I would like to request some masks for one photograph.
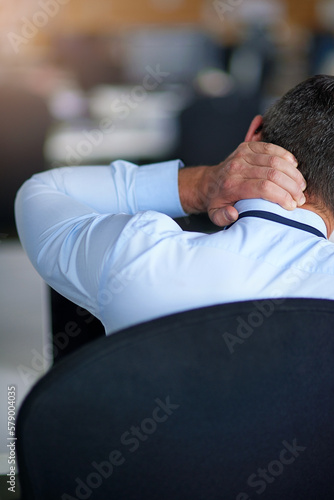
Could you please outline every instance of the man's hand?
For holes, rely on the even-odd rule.
[[[303,192],[306,187],[306,183],[302,175],[297,168],[297,162],[293,155],[282,148],[278,146],[261,142],[247,142],[241,144],[225,161],[215,166],[205,166],[184,168],[179,171],[179,189],[181,204],[186,213],[193,214],[207,212],[212,222],[219,226],[224,226],[238,219],[238,211],[232,206],[241,199],[261,198],[278,204],[289,211],[306,203]]]

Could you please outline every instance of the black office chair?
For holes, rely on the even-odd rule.
[[[52,368],[34,387],[20,409],[17,425],[17,455],[23,500],[71,500],[75,499],[108,500],[175,500],[243,500],[257,498],[276,500],[332,500],[334,493],[333,473],[334,467],[334,301],[306,299],[286,299],[277,304],[270,300],[219,305],[173,315],[132,327],[108,337],[98,339],[70,354]]]
[[[49,287],[49,293],[51,320],[51,324],[53,351],[53,364],[57,363],[66,356],[89,342],[95,341],[96,339],[105,335],[105,329],[101,322],[94,316],[86,310],[69,300],[53,289]],[[174,219],[183,230],[208,233],[219,232],[221,228],[213,224],[210,220],[207,214],[198,214]]]

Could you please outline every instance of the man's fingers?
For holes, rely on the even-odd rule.
[[[303,182],[302,187],[294,177],[291,177],[291,172],[281,171],[277,169],[269,169],[267,176],[268,181],[281,188],[290,194],[292,198],[296,201],[298,207],[304,204],[306,200],[303,191],[307,185]],[[271,187],[269,185],[269,190]],[[297,172],[297,170],[294,171]]]
[[[261,142],[249,142],[247,144],[250,150],[257,154],[270,156],[275,157],[279,157],[287,161],[296,167],[298,163],[294,155],[283,148],[277,145]]]
[[[283,164],[282,169],[266,167],[249,167],[243,171],[244,183],[244,194],[245,198],[252,198],[254,193],[254,189],[256,190],[258,197],[262,198],[261,191],[263,189],[270,193],[273,188],[271,184],[276,185],[286,191],[296,202],[299,207],[305,203],[305,198],[303,191],[306,186],[302,176],[301,178],[292,172],[299,172],[292,167],[292,171],[287,168]],[[251,183],[247,180],[254,180],[255,182]]]
[[[232,206],[227,206],[221,208],[213,209],[208,212],[209,217],[214,224],[221,227],[228,225],[232,223],[238,219],[238,211]]]
[[[292,154],[279,146],[262,142],[251,142],[241,144],[231,162],[230,167],[232,172],[234,167],[244,177],[248,179],[257,178],[267,178],[275,183],[275,179],[270,177],[275,175],[275,171],[283,172],[287,176],[299,185],[303,192],[306,187],[306,183],[304,178],[297,168],[297,162]],[[253,170],[252,167],[266,167],[272,170]]]
[[[297,167],[297,162],[293,155],[280,146],[259,142],[244,142],[222,163],[207,169],[200,185],[204,187],[206,209],[212,221],[219,226],[224,226],[236,220],[237,213],[233,209],[234,203],[242,199],[261,198],[279,205],[288,210],[292,210],[306,202],[303,192],[306,187],[306,182]]]
[[[257,179],[253,179],[245,183],[245,188],[242,199],[261,198],[278,204],[287,210],[291,210],[295,209],[298,205],[298,201],[287,191],[285,187],[281,187],[277,184],[266,179],[262,180]],[[300,202],[303,200],[299,200]]]
[[[252,167],[263,167],[269,169],[265,171],[257,170],[256,175],[266,176],[267,177],[274,174],[272,173],[276,171],[283,173],[290,178],[299,185],[303,191],[306,187],[306,183],[303,176],[298,169],[289,162],[277,156],[272,156],[260,155],[254,154],[253,156],[249,155],[245,160],[247,166],[247,170],[245,167],[245,174],[248,178],[255,173],[252,169]]]

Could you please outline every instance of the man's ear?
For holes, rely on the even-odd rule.
[[[250,142],[254,141],[258,142],[262,140],[261,136],[261,132],[263,124],[263,119],[261,115],[257,115],[252,121],[249,128],[245,138],[245,142]]]

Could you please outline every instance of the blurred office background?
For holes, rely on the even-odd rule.
[[[271,101],[308,76],[318,73],[334,74],[334,0],[141,0],[19,0],[15,2],[0,0],[0,150],[1,154],[0,239],[1,303],[0,363],[0,473],[6,473],[6,387],[16,383],[20,402],[31,385],[53,362],[50,353],[51,325],[48,292],[28,262],[17,240],[13,211],[15,193],[24,180],[38,171],[64,165],[105,164],[120,158],[141,164],[180,157],[187,164],[213,164],[222,160],[242,141],[252,117],[265,109]]]

